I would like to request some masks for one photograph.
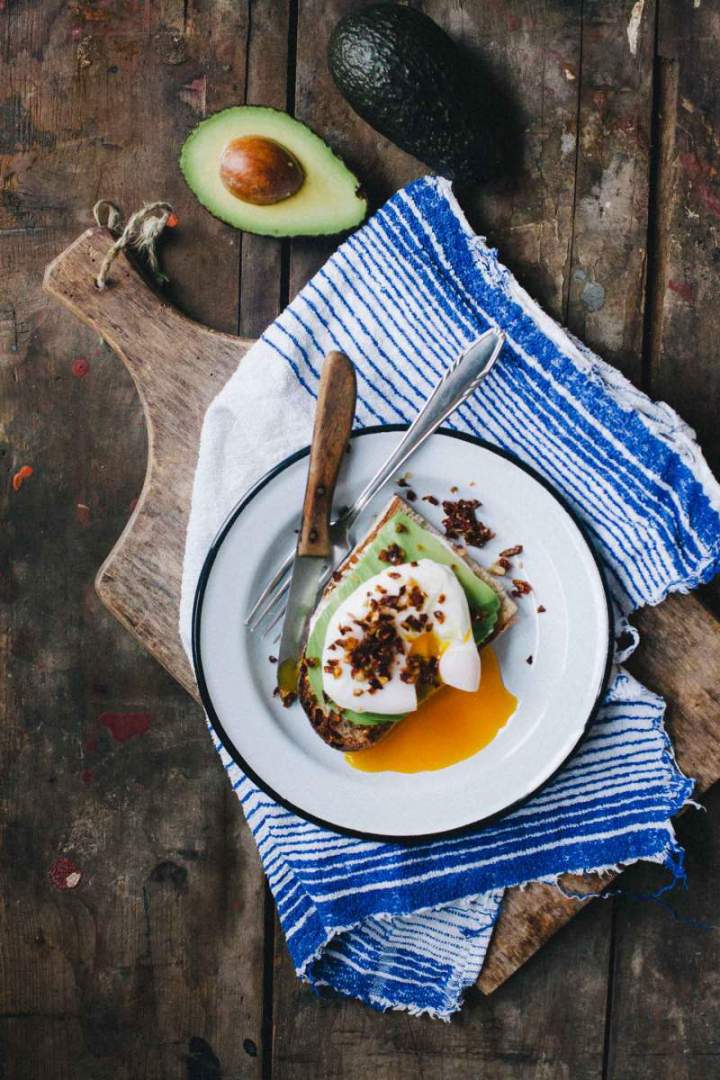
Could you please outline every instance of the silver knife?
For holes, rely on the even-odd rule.
[[[278,689],[284,704],[290,704],[297,689],[298,667],[310,619],[315,608],[320,584],[330,565],[332,546],[330,535],[330,516],[335,485],[351,431],[355,411],[356,389],[355,371],[349,359],[341,352],[330,352],[322,367],[311,445],[301,527],[294,561],[289,595],[278,655]]]

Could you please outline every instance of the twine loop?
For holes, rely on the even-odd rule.
[[[160,269],[156,247],[156,243],[174,212],[170,203],[160,201],[145,204],[130,216],[124,225],[121,212],[116,205],[106,200],[100,200],[94,205],[93,212],[96,223],[101,227],[107,228],[117,238],[106,254],[95,281],[97,288],[102,291],[106,286],[109,270],[114,260],[121,251],[129,247],[144,254],[157,283],[164,286],[169,279]]]

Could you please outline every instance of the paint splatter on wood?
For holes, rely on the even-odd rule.
[[[688,303],[693,303],[695,296],[695,290],[694,286],[686,282],[671,280],[668,281],[668,288],[679,296]]]
[[[148,712],[111,712],[107,711],[100,714],[98,718],[98,725],[106,727],[110,732],[113,738],[117,742],[123,743],[134,737],[144,734],[149,730],[152,719],[152,714]]]
[[[182,86],[178,93],[179,99],[190,107],[193,111],[199,115],[204,116],[206,112],[207,82],[207,77],[204,75]]]
[[[631,12],[626,31],[630,51],[633,56],[637,55],[638,42],[645,2],[645,0],[636,0]]]
[[[90,365],[86,358],[77,358],[73,363],[71,369],[73,375],[77,378],[83,378],[90,372]]]
[[[51,866],[48,872],[48,876],[51,883],[55,888],[61,891],[69,890],[77,887],[82,877],[82,872],[74,863],[71,859],[65,856],[60,856]]]
[[[75,507],[75,516],[78,524],[83,527],[89,526],[91,521],[90,513],[90,509],[88,505],[83,503],[77,503]]]
[[[22,465],[13,476],[11,480],[13,491],[18,492],[26,480],[33,475],[33,467],[26,465]]]

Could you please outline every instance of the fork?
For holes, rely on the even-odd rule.
[[[354,528],[360,515],[375,496],[418,448],[476,389],[495,364],[506,337],[502,331],[491,329],[482,334],[451,366],[439,382],[390,456],[367,484],[351,506],[330,525],[332,552],[327,569],[319,584],[319,596],[333,570],[353,549],[357,541]],[[269,633],[285,615],[286,605],[284,599],[290,584],[294,552],[290,552],[256,600],[245,621],[250,630],[257,631],[266,622],[265,635]]]

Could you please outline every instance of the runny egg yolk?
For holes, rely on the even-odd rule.
[[[448,642],[440,642],[436,635],[432,632],[426,632],[419,635],[414,639],[410,648],[410,654],[421,656],[425,658],[434,657],[440,657],[447,647]]]
[[[482,652],[482,670],[480,686],[475,692],[468,692],[445,686],[426,699],[414,713],[409,714],[377,745],[365,750],[344,754],[345,760],[354,768],[368,772],[391,771],[410,773],[442,769],[469,758],[490,743],[514,712],[518,701],[503,684],[500,666],[492,648],[487,645]],[[420,651],[422,655],[437,655],[437,643],[432,641],[434,634],[424,634],[413,642],[413,651]]]

